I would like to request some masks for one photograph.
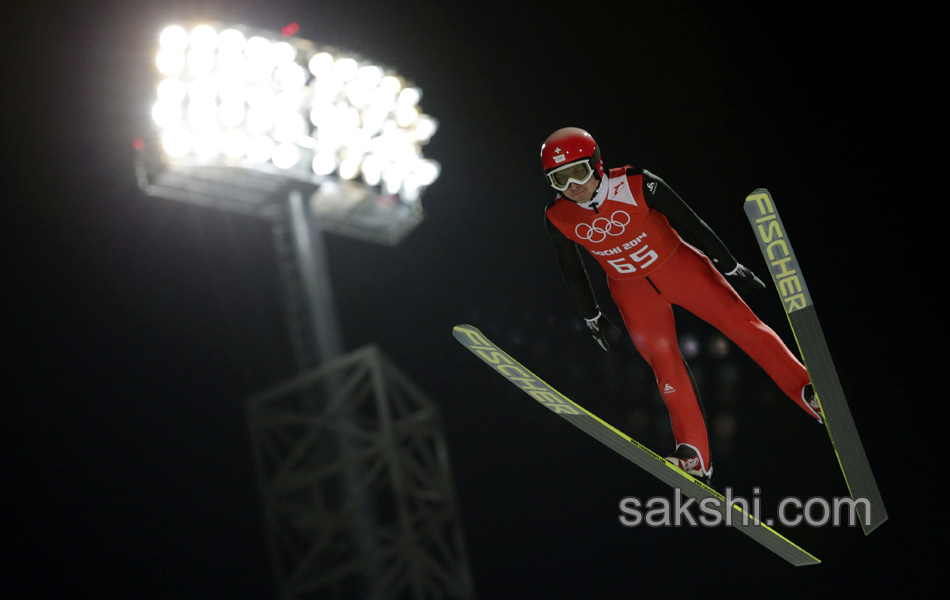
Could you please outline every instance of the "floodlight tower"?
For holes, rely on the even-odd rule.
[[[246,27],[209,24],[170,25],[158,35],[156,93],[152,113],[156,132],[136,141],[138,185],[149,195],[255,216],[271,225],[298,375],[247,398],[247,414],[260,484],[274,572],[282,598],[470,598],[474,597],[437,407],[372,346],[344,356],[322,235],[328,231],[390,245],[396,244],[422,220],[421,193],[437,179],[440,165],[420,151],[437,129],[437,121],[420,110],[421,91],[393,71],[355,55],[295,37],[296,28],[281,35]]]

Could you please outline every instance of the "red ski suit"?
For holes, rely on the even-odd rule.
[[[707,430],[698,397],[677,340],[672,305],[679,305],[717,328],[758,363],[790,398],[813,416],[817,416],[802,398],[802,389],[810,380],[804,367],[771,328],[761,322],[712,263],[729,272],[738,264],[712,232],[659,177],[627,167],[610,171],[590,203],[581,205],[559,196],[546,210],[546,219],[561,262],[562,271],[583,316],[590,319],[600,313],[585,274],[579,278],[577,245],[584,248],[598,261],[607,274],[610,291],[635,346],[654,371],[657,386],[668,409],[677,446],[686,444],[696,451],[707,474],[712,470]],[[664,206],[713,259],[684,241],[656,205]]]

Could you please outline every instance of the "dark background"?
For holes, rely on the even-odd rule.
[[[425,154],[442,162],[442,176],[423,198],[428,219],[396,249],[328,235],[332,278],[348,350],[374,341],[441,406],[476,586],[480,598],[642,596],[702,593],[734,597],[910,596],[935,587],[942,558],[944,394],[938,383],[946,356],[942,254],[946,111],[937,109],[946,58],[932,12],[907,3],[890,10],[822,3],[759,3],[739,9],[692,1],[550,4],[309,2],[38,2],[6,12],[3,22],[3,243],[4,251],[3,538],[6,584],[28,598],[85,591],[116,598],[273,598],[273,590],[243,410],[243,397],[293,373],[269,232],[262,222],[144,196],[134,185],[131,142],[148,128],[152,52],[158,31],[171,21],[201,17],[274,29],[296,20],[302,37],[345,48],[394,66],[423,89],[422,107],[441,123]],[[471,322],[563,392],[662,453],[671,446],[668,420],[649,372],[626,338],[604,355],[582,331],[542,227],[541,210],[551,194],[540,175],[538,148],[549,132],[568,124],[586,128],[598,139],[609,167],[630,163],[659,173],[715,229],[739,259],[764,277],[767,271],[740,205],[755,187],[770,189],[793,241],[891,518],[868,538],[855,528],[799,528],[783,532],[825,562],[796,570],[737,532],[722,528],[622,528],[616,518],[621,497],[670,496],[670,490],[533,402],[465,352],[451,337],[452,325]],[[747,496],[758,485],[768,514],[782,497],[843,496],[847,493],[826,434],[783,397],[760,370],[735,349],[723,359],[707,350],[716,332],[683,314],[679,330],[701,349],[692,360],[715,434],[716,484]],[[792,343],[779,300],[772,290],[746,297],[753,309]],[[598,272],[592,270],[606,313],[620,323]]]

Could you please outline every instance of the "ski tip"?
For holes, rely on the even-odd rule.
[[[467,324],[460,324],[453,327],[453,337],[464,344],[471,341],[475,340],[488,341],[478,328]]]

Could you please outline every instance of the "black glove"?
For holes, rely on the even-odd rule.
[[[749,292],[750,291],[757,291],[765,289],[765,284],[757,277],[753,274],[751,270],[741,264],[737,264],[736,268],[726,276],[736,290]]]
[[[601,312],[593,319],[589,320],[585,319],[586,324],[589,331],[598,345],[605,351],[610,351],[610,346],[607,337],[620,333],[618,328],[605,316]]]

